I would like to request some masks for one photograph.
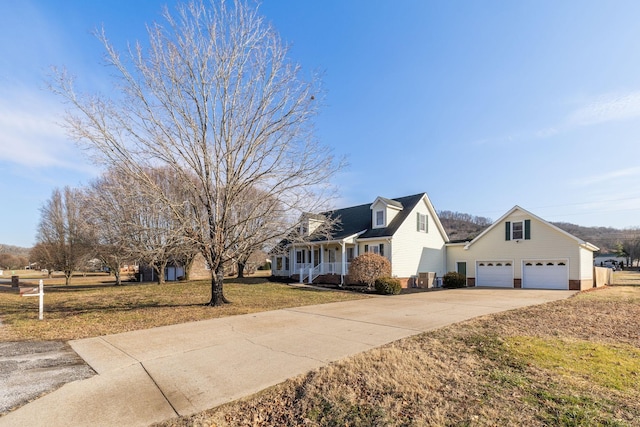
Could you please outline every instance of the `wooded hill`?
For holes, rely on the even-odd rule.
[[[27,248],[15,246],[10,245],[0,244],[0,254],[8,254],[16,256],[28,257],[30,252],[31,248]]]
[[[565,222],[550,222],[555,226],[581,239],[591,243],[599,247],[601,253],[610,253],[615,251],[616,243],[637,233],[637,230],[624,230],[608,227],[587,227]],[[490,218],[474,216],[469,214],[449,211],[439,211],[438,215],[451,241],[464,241],[473,239],[494,222]]]

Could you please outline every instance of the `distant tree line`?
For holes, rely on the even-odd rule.
[[[27,257],[23,256],[15,255],[8,253],[0,253],[0,270],[5,269],[13,270],[17,269],[21,269],[27,266],[29,261]]]
[[[482,227],[486,227],[492,224],[492,219],[486,217],[470,215],[470,214],[452,211],[447,210],[443,210],[438,212],[438,216],[440,220],[448,220],[464,222],[478,226]]]

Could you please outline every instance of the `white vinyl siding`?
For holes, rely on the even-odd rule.
[[[417,213],[433,217],[435,213],[430,210],[424,198],[414,208],[407,218],[394,234],[391,247],[392,275],[405,278],[416,275],[420,272],[434,272],[441,278],[445,272],[445,255],[444,238],[434,225],[433,220],[431,225],[432,231],[428,233],[417,231]]]

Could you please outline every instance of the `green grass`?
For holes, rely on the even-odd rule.
[[[535,337],[519,336],[506,339],[513,353],[522,361],[533,361],[540,367],[553,371],[555,375],[580,378],[607,388],[623,391],[640,391],[640,349],[621,344],[615,345],[579,340],[544,339]]]

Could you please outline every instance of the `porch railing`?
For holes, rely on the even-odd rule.
[[[300,283],[302,283],[308,280],[310,282],[320,275],[327,274],[347,275],[349,270],[350,263],[345,264],[344,273],[342,270],[342,262],[324,262],[326,263],[321,263],[314,267],[311,263],[295,263],[295,269],[290,273],[294,274],[298,274]]]

